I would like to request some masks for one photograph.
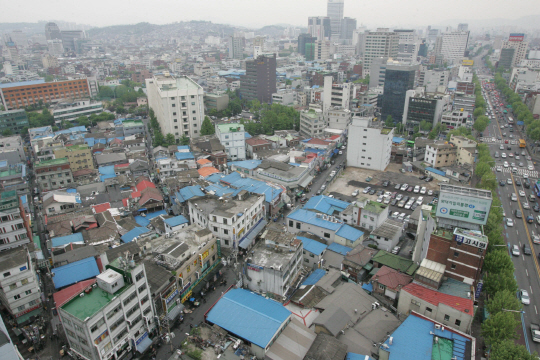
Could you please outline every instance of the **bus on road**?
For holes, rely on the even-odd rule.
[[[513,124],[514,122],[513,118],[512,117],[508,117],[508,124]]]
[[[526,147],[526,143],[524,139],[519,139],[519,146],[520,148],[524,148]]]

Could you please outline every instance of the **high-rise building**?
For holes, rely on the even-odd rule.
[[[425,95],[422,93],[417,94],[415,90],[409,90],[407,92],[403,117],[403,123],[409,131],[413,130],[415,126],[419,125],[423,121],[430,123],[433,127],[441,121],[442,115],[445,112],[451,107],[450,99],[450,95]]]
[[[403,115],[406,96],[406,91],[414,88],[415,74],[417,70],[418,66],[412,65],[397,65],[389,64],[386,68],[383,97],[382,102],[381,117],[384,121],[389,116],[391,116],[394,122],[402,122]]]
[[[308,33],[317,40],[321,40],[330,39],[332,33],[331,28],[331,21],[329,17],[319,17],[308,17]]]
[[[397,60],[401,62],[411,63],[416,62],[416,58],[418,53],[420,42],[419,38],[415,30],[403,29],[395,29],[394,32],[398,33],[399,37],[399,47],[398,51]]]
[[[351,100],[356,97],[356,87],[351,83],[346,83],[338,84],[333,83],[333,79],[332,76],[325,76],[324,79],[323,107],[323,111],[326,113],[329,108],[336,107],[343,109],[349,109]]]
[[[387,29],[380,28],[373,32],[366,32],[363,54],[363,77],[365,78],[370,72],[371,63],[372,59],[379,57],[392,58],[397,58],[399,47],[399,34],[395,32],[391,32]]]
[[[315,42],[316,38],[306,33],[304,33],[299,35],[298,40],[298,53],[302,55],[306,55],[306,44],[310,44]]]
[[[228,57],[234,59],[239,59],[239,60],[243,59],[243,52],[244,44],[245,40],[244,37],[236,36],[230,36],[228,40]]]
[[[327,15],[330,19],[331,25],[331,40],[335,40],[340,38],[341,26],[341,22],[343,18],[344,10],[344,0],[328,0],[327,5]]]
[[[69,31],[63,30],[65,31],[61,31],[61,37],[63,44],[64,50],[66,51],[75,52],[79,52],[78,40],[83,39],[85,38],[85,34],[84,31],[80,30],[67,30]]]
[[[257,36],[257,37],[253,39],[253,49],[254,47],[253,54],[253,58],[257,58],[258,56],[263,54],[264,50],[264,43],[265,39],[263,37]]]
[[[64,51],[63,43],[62,40],[56,39],[52,40],[47,40],[47,44],[49,53],[54,56],[59,56],[63,55]]]
[[[28,127],[29,123],[25,109],[17,109],[19,110],[0,111],[0,133],[5,132],[3,131],[10,130],[14,134],[20,133],[24,127]]]
[[[314,42],[313,53],[314,60],[325,60],[330,58],[330,52],[331,42],[328,40],[322,40]]]
[[[56,23],[51,22],[46,24],[45,28],[45,32],[46,40],[53,40],[55,39],[62,40],[60,30]]]
[[[202,123],[204,119],[204,101],[203,96],[204,92],[203,88],[190,78],[186,76],[175,77],[166,72],[162,75],[156,75],[152,78],[146,80],[146,85],[148,97],[148,105],[154,112],[163,133],[165,134],[172,133],[177,140],[184,135],[193,138],[200,136],[200,131]]]
[[[464,56],[466,51],[469,38],[469,31],[455,31],[453,32],[447,32],[437,37],[435,52],[436,57],[439,56],[441,57],[442,61],[447,61],[452,64],[456,60],[460,62]]]
[[[468,31],[468,24],[466,23],[462,23],[458,24],[457,32],[458,31]]]
[[[503,67],[506,69],[517,66],[524,60],[527,52],[528,46],[528,42],[524,42],[524,34],[520,33],[511,33],[508,40],[503,41],[502,45],[501,54],[501,60],[499,63],[499,67]],[[508,66],[508,59],[511,55],[511,63],[509,68]],[[513,48],[513,51],[509,50]]]
[[[390,162],[392,143],[394,132],[393,128],[384,127],[384,122],[380,121],[375,121],[370,117],[353,117],[349,126],[347,158],[347,166],[363,168],[380,171],[384,171]]]
[[[242,97],[248,101],[256,99],[263,103],[270,103],[272,99],[272,94],[277,91],[276,84],[276,54],[264,54],[255,59],[246,61],[246,74],[242,80],[240,90]]]
[[[388,58],[378,57],[373,59],[372,59],[371,63],[369,88],[374,88],[380,86],[384,86],[385,77]]]
[[[353,37],[353,33],[357,26],[357,22],[355,18],[344,17],[341,22],[340,39],[347,40],[351,40],[351,44]]]

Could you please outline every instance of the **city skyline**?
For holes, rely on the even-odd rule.
[[[204,20],[235,26],[247,27],[256,29],[264,26],[284,24],[307,27],[307,16],[325,16],[327,12],[327,0],[310,1],[306,0],[298,0],[292,3],[281,0],[265,3],[255,3],[245,0],[237,0],[233,2],[218,2],[207,0],[200,1],[195,4],[184,1],[175,2],[167,0],[152,4],[156,11],[149,11],[148,6],[142,2],[121,0],[113,3],[97,0],[93,2],[93,6],[80,11],[79,5],[65,0],[57,0],[50,6],[44,8],[33,0],[24,9],[12,3],[3,4],[4,11],[0,15],[0,23],[49,21],[54,19],[80,23],[98,27],[133,24],[141,22],[147,22],[155,24],[167,24],[179,21]],[[418,0],[406,3],[393,0],[384,3],[373,2],[366,4],[345,0],[343,16],[356,18],[359,25],[371,27],[381,26],[404,27],[413,25],[418,27],[430,25],[439,26],[452,25],[458,22],[470,22],[473,27],[475,22],[503,19],[513,21],[522,17],[531,16],[530,10],[535,8],[536,0],[523,0],[518,8],[511,2],[496,1],[496,5],[486,0],[481,0],[470,3],[464,0],[457,0],[442,13],[439,5],[426,0]],[[469,17],[462,17],[464,8],[468,9],[467,14],[474,14]],[[383,14],[385,17],[378,18],[372,14]],[[265,14],[259,18],[253,14]],[[513,14],[510,19],[507,14]]]

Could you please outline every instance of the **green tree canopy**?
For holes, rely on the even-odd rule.
[[[517,344],[511,340],[504,340],[502,341],[493,343],[491,348],[490,355],[490,360],[538,360],[538,354],[534,351],[531,355],[525,346]]]
[[[185,135],[182,135],[181,139],[180,137],[180,144],[183,145],[189,145],[190,143],[190,138]]]
[[[393,127],[394,125],[394,123],[391,115],[388,115],[385,122],[385,126],[389,127]]]
[[[486,303],[486,307],[490,315],[491,316],[503,311],[503,309],[507,310],[520,311],[522,308],[521,304],[515,293],[512,293],[507,290],[503,290],[495,293]]]
[[[507,340],[516,339],[518,336],[516,329],[519,324],[515,317],[515,313],[501,311],[489,317],[482,325],[481,332],[487,345],[492,345]]]
[[[176,144],[176,140],[174,135],[172,133],[168,133],[165,137],[165,141],[167,145],[174,145]]]
[[[2,132],[2,136],[9,136],[13,135],[13,131],[10,129],[6,129]]]
[[[488,294],[494,294],[499,291],[507,290],[512,293],[516,294],[518,287],[512,271],[504,271],[497,273],[488,273],[484,275],[484,288]]]
[[[204,120],[201,127],[201,135],[211,135],[215,133],[215,127],[213,126],[211,121],[209,117],[207,116],[205,116]]]
[[[420,123],[420,128],[421,130],[426,132],[431,130],[433,124],[429,122],[425,121],[427,120],[422,120]]]

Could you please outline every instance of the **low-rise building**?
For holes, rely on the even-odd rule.
[[[68,121],[72,121],[76,119],[81,116],[89,116],[93,114],[98,114],[103,112],[103,105],[101,102],[89,100],[78,100],[73,102],[61,102],[55,105],[51,111],[53,116],[56,123],[59,123],[64,120]]]
[[[116,136],[123,136],[125,137],[133,135],[141,134],[145,135],[145,127],[144,123],[140,120],[125,120],[118,123],[115,127]]]
[[[0,111],[0,133],[10,130],[12,134],[16,134],[21,133],[22,129],[29,126],[28,118],[24,109],[15,109],[17,110],[4,111]]]
[[[302,110],[300,113],[300,133],[305,136],[310,137],[319,137],[323,136],[323,132],[326,127],[322,110],[318,109],[311,109],[307,110]]]
[[[441,119],[441,123],[449,127],[455,128],[463,126],[466,126],[468,121],[470,121],[469,112],[465,111],[461,109],[457,109],[443,113]]]
[[[54,153],[56,159],[67,158],[69,162],[72,172],[84,169],[95,169],[94,165],[92,153],[91,148],[87,145],[74,145],[70,146],[53,149]]]
[[[296,98],[295,93],[294,91],[290,90],[285,90],[281,91],[281,90],[277,92],[272,94],[272,103],[274,104],[278,104],[286,106],[294,104],[295,98]]]
[[[252,158],[254,158],[254,154],[255,154],[260,151],[271,150],[272,146],[271,142],[265,139],[256,137],[253,137],[246,140],[245,139],[247,157]]]
[[[39,186],[41,191],[45,192],[57,189],[64,188],[73,183],[72,171],[71,170],[68,158],[60,158],[49,160],[37,162],[34,166],[35,177]]]
[[[223,124],[217,124],[215,127],[216,131],[215,134],[217,138],[224,147],[226,152],[229,159],[234,161],[239,160],[246,160],[246,144],[245,146],[246,133],[244,129],[244,125],[237,123],[225,123]]]
[[[204,103],[207,109],[214,109],[218,111],[220,111],[224,110],[228,107],[229,101],[229,96],[226,94],[221,94],[221,95],[210,93],[205,93],[204,96]]]
[[[303,249],[304,265],[315,269],[321,266],[322,262],[323,256],[328,246],[322,242],[305,237],[297,236],[297,239],[301,240],[303,244]]]
[[[388,251],[391,251],[398,243],[403,231],[403,223],[399,221],[387,218],[382,224],[373,231],[371,233],[369,239],[376,242],[378,248]]]
[[[80,194],[76,193],[57,190],[46,193],[43,197],[43,202],[42,207],[45,211],[47,215],[59,214],[69,212],[75,211],[83,206],[82,205],[80,197]]]
[[[452,144],[445,141],[438,141],[434,143],[426,145],[426,149],[425,154],[424,161],[432,165],[432,167],[437,168],[454,165],[456,161],[456,147]]]
[[[462,136],[451,135],[450,141],[456,148],[456,156],[457,154],[456,160],[458,165],[469,165],[473,167],[476,156],[476,152],[477,142]]]
[[[95,282],[82,289],[76,285],[72,295],[62,304],[57,304],[60,318],[70,346],[71,350],[85,359],[96,360],[102,360],[122,357],[124,353],[134,350],[140,353],[144,352],[151,344],[156,331],[156,327],[150,293],[144,264],[136,264],[130,259],[119,257],[108,264],[105,271],[98,275]]]
[[[392,303],[398,299],[401,289],[413,281],[412,277],[406,274],[404,274],[394,269],[384,266],[378,270],[376,274],[372,277],[371,282],[373,286],[373,293],[378,294],[385,297]]]
[[[15,135],[17,136],[0,137],[0,159],[8,161],[9,164],[12,165],[20,163],[25,162],[27,158],[24,150],[23,141],[20,135]]]
[[[40,283],[37,278],[29,251],[26,247],[19,247],[2,252],[0,258],[0,290],[0,300],[5,309],[18,324],[23,324],[39,316],[42,308]]]
[[[332,129],[336,129],[343,130],[347,129],[351,121],[352,114],[349,109],[343,109],[338,107],[328,108],[326,115],[326,126]]]
[[[32,237],[28,218],[21,200],[16,191],[13,190],[0,193],[0,227],[1,231],[0,240],[0,251],[2,251],[29,243],[31,241]]]
[[[261,240],[253,247],[251,248],[245,264],[245,276],[244,281],[248,287],[252,291],[269,293],[278,298],[286,299],[296,288],[296,283],[297,277],[302,267],[302,252],[303,246],[301,240],[297,239],[295,235],[290,233],[285,233],[269,226],[261,236]]]

